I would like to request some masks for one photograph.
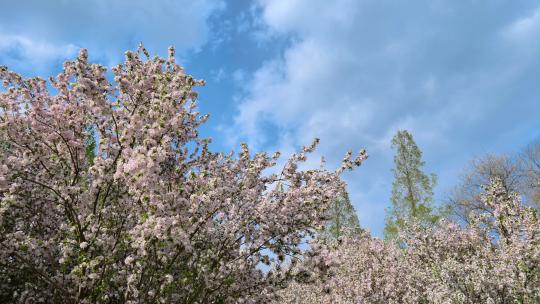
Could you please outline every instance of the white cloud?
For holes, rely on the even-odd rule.
[[[218,83],[222,81],[226,76],[227,73],[226,72],[224,68],[218,68],[220,69],[210,71],[210,76],[213,82]]]
[[[508,35],[510,39],[516,40],[520,40],[524,42],[528,41],[528,40],[537,38],[540,33],[540,8],[529,15],[525,17],[519,19],[512,23],[508,28],[506,35]]]
[[[392,1],[364,1],[262,0],[260,20],[273,35],[290,35],[291,43],[281,56],[268,60],[254,74],[246,95],[239,105],[236,124],[230,132],[258,147],[287,148],[307,143],[314,137],[322,138],[322,151],[335,166],[347,148],[367,147],[372,156],[358,172],[348,176],[351,194],[362,208],[373,208],[365,213],[380,215],[387,204],[391,182],[390,168],[392,164],[389,141],[397,129],[404,128],[411,130],[425,154],[430,170],[437,170],[445,187],[455,180],[456,164],[464,165],[464,159],[482,150],[501,147],[518,126],[537,121],[538,109],[539,90],[534,88],[531,80],[538,76],[540,48],[532,42],[528,51],[537,57],[519,58],[517,47],[508,43],[504,33],[512,26],[522,32],[531,33],[536,14],[531,15],[532,5],[491,4],[483,1],[461,3],[434,1],[407,3]],[[379,233],[383,223],[381,218],[361,216],[365,223]],[[512,139],[514,145],[520,140]]]
[[[129,0],[112,1],[104,0],[80,1],[53,0],[49,1],[31,0],[29,1],[11,1],[9,5],[2,5],[0,12],[0,33],[5,37],[18,37],[9,39],[11,44],[28,45],[48,45],[50,50],[59,49],[59,56],[66,53],[61,49],[65,46],[75,46],[89,48],[91,58],[98,58],[105,64],[117,63],[123,56],[125,49],[135,49],[140,41],[151,51],[166,54],[168,46],[173,45],[180,51],[198,49],[210,38],[208,20],[212,14],[223,9],[225,5],[223,1],[202,0],[196,1],[182,1],[161,0],[157,1]],[[17,54],[6,54],[5,50],[0,54],[0,58],[13,57]],[[39,48],[32,51],[40,52]],[[43,59],[55,57],[50,56]]]
[[[13,35],[7,35],[0,32],[0,53],[4,57],[1,63],[17,71],[31,68],[33,72],[38,74],[47,73],[50,69],[52,64],[63,59],[75,56],[79,48],[72,44],[60,45],[56,45],[43,41],[35,41],[23,36]]]

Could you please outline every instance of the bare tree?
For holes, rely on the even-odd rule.
[[[527,147],[520,155],[520,159],[523,164],[523,192],[526,198],[528,204],[537,207],[535,208],[540,208],[540,140],[537,140]]]
[[[480,199],[480,195],[491,180],[500,179],[503,187],[508,193],[515,192],[521,195],[524,203],[532,207],[540,208],[540,140],[528,146],[523,152],[514,156],[489,154],[474,158],[462,175],[459,185],[454,188],[448,199],[448,204],[452,207],[454,215],[460,219],[467,222],[471,212],[477,213],[482,212],[491,212],[491,208],[485,205]]]

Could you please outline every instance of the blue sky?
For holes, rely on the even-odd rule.
[[[345,177],[362,225],[381,235],[392,182],[392,161],[391,138],[398,129],[409,129],[423,151],[427,171],[438,174],[437,200],[442,201],[455,184],[470,158],[486,153],[513,153],[540,137],[540,1],[465,0],[461,1],[323,0],[184,1],[100,0],[32,0],[20,1],[0,0],[0,63],[24,74],[46,76],[59,73],[62,61],[73,58],[80,47],[88,48],[91,60],[110,66],[122,61],[124,51],[135,48],[141,40],[151,52],[165,55],[168,45],[176,46],[181,62],[192,75],[207,80],[207,87],[200,89],[200,109],[212,116],[203,133],[213,138],[215,150],[237,150],[239,142],[247,142],[257,150],[279,150],[287,154],[318,136],[322,141],[318,153],[326,156],[329,166],[337,166],[346,149],[367,148],[371,158],[359,169]]]

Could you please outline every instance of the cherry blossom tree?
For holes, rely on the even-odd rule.
[[[481,196],[482,202],[493,210],[494,216],[490,213],[472,213],[469,226],[462,227],[455,223],[443,221],[436,227],[426,227],[412,224],[400,237],[400,244],[407,244],[403,249],[394,242],[386,242],[365,234],[359,239],[349,239],[334,250],[325,250],[323,259],[335,270],[327,272],[330,276],[318,278],[310,284],[295,282],[281,292],[279,303],[538,303],[540,299],[540,221],[536,210],[522,205],[517,194],[507,192],[500,180],[494,180]]]
[[[142,46],[137,52],[127,52],[125,62],[111,69],[115,81],[109,81],[104,66],[89,63],[86,49],[75,60],[66,62],[62,73],[48,81],[38,78],[26,79],[4,67],[0,67],[0,77],[4,88],[0,93],[0,302],[38,303],[43,302],[68,303],[250,303],[267,301],[292,280],[307,274],[294,269],[297,262],[325,265],[317,246],[304,246],[321,227],[327,207],[343,187],[339,174],[358,165],[368,156],[362,151],[356,158],[349,152],[338,170],[299,170],[298,166],[316,147],[317,141],[289,158],[278,174],[265,174],[267,169],[275,166],[280,154],[252,153],[245,144],[238,155],[212,152],[209,147],[210,139],[199,138],[198,129],[209,117],[197,112],[196,93],[192,88],[204,84],[185,73],[175,62],[174,50],[170,49],[168,58],[150,57]]]

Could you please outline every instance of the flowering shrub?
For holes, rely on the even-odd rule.
[[[136,52],[126,52],[126,62],[113,68],[114,82],[108,81],[105,67],[89,63],[86,50],[82,50],[76,60],[65,63],[63,72],[48,83],[40,78],[26,79],[0,66],[0,77],[4,88],[0,93],[0,302],[111,303],[200,303],[265,302],[302,272],[290,270],[297,260],[311,261],[316,267],[317,247],[301,246],[323,224],[326,207],[342,187],[340,173],[359,165],[366,157],[365,151],[355,158],[349,153],[337,171],[317,170],[301,171],[297,167],[315,148],[317,141],[289,159],[279,174],[262,174],[264,170],[276,165],[279,154],[251,153],[245,144],[238,156],[210,152],[208,139],[198,138],[198,127],[208,119],[196,112],[196,94],[191,88],[204,84],[186,74],[175,62],[172,48],[168,59],[150,58],[143,47]]]
[[[540,223],[535,209],[522,206],[517,195],[506,193],[500,181],[493,181],[482,196],[482,201],[495,213],[473,215],[470,226],[463,228],[452,222],[441,222],[438,227],[425,229],[420,226],[412,226],[407,233],[403,233],[399,242],[403,247],[398,247],[397,242],[387,243],[366,234],[357,239],[346,239],[337,249],[326,251],[324,257],[326,261],[332,261],[336,268],[332,277],[317,280],[314,284],[294,283],[282,292],[280,302],[291,303],[540,303]]]

